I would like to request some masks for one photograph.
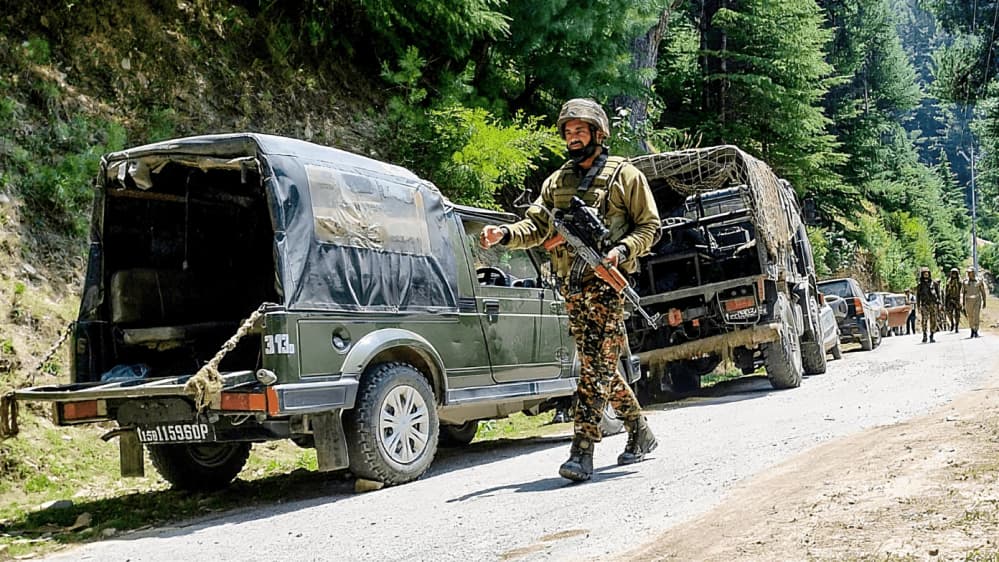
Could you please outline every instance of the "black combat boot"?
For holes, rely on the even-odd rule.
[[[563,478],[578,482],[589,480],[593,472],[593,444],[590,440],[578,437],[574,437],[570,451],[570,456],[568,460],[560,466],[559,473]]]
[[[927,334],[925,331],[923,332],[922,343],[926,343],[927,341]]]
[[[933,332],[931,332],[929,336],[929,342],[935,342],[934,335],[936,334]]]
[[[631,464],[643,461],[646,454],[650,453],[657,447],[658,443],[647,422],[646,418],[643,416],[631,423],[626,422],[629,431],[627,444],[624,451],[617,457],[617,465],[624,465]]]

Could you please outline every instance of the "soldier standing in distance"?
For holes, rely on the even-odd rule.
[[[637,272],[638,258],[647,253],[660,226],[658,210],[645,176],[624,158],[610,156],[604,143],[610,134],[608,117],[598,103],[589,99],[573,99],[563,105],[557,123],[559,132],[565,141],[570,159],[544,181],[539,196],[527,211],[525,219],[511,225],[483,227],[479,243],[486,248],[499,243],[512,248],[536,247],[555,234],[545,209],[567,209],[572,198],[577,197],[596,211],[610,231],[608,247],[598,249],[605,253],[605,262],[629,273]],[[623,327],[624,297],[601,279],[563,244],[552,249],[552,267],[559,280],[561,294],[565,297],[571,332],[575,338],[581,361],[574,418],[574,435],[569,458],[559,469],[560,476],[575,481],[588,480],[593,475],[593,446],[603,438],[598,425],[608,400],[628,429],[628,443],[616,461],[621,465],[639,462],[658,445],[632,391],[617,369],[624,335]]]
[[[947,321],[949,325],[949,330],[959,334],[959,325],[962,308],[962,282],[959,276],[959,271],[956,267],[951,269],[945,290],[945,309]]]
[[[921,321],[923,337],[922,342],[927,342],[927,330],[928,324],[930,329],[929,336],[929,342],[935,342],[934,335],[937,328],[937,309],[939,305],[939,300],[938,295],[934,290],[932,278],[928,267],[921,267],[919,281],[917,286],[916,295],[917,304]]]
[[[910,289],[906,289],[905,294],[906,302],[909,307],[909,312],[906,321],[906,335],[912,334],[916,334],[916,298]]]
[[[971,338],[979,337],[980,317],[980,313],[986,304],[987,291],[984,282],[977,279],[974,268],[967,268],[967,279],[964,284],[964,310],[967,317],[971,331]]]

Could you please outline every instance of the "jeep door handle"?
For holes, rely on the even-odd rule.
[[[490,322],[494,322],[498,320],[500,309],[500,304],[498,300],[489,299],[491,300],[484,300],[483,303],[485,311],[487,318]]]

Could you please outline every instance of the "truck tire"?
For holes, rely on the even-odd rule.
[[[831,349],[831,353],[834,360],[838,360],[842,359],[842,354],[839,340],[837,342]]]
[[[779,294],[774,306],[774,321],[781,325],[781,338],[777,341],[766,344],[764,348],[764,362],[768,378],[773,388],[778,389],[794,388],[800,386],[802,378],[802,354],[800,341],[791,320],[792,311],[785,295]]]
[[[478,420],[473,420],[460,425],[453,425],[441,424],[440,428],[439,441],[440,446],[453,447],[467,446],[473,441],[477,432],[479,424]]]
[[[801,344],[801,355],[804,374],[811,375],[824,374],[827,370],[827,366],[826,355],[822,343],[810,342],[805,342]]]
[[[862,350],[866,351],[870,351],[874,348],[873,339],[869,326],[865,326],[865,328],[860,336],[860,342]]]
[[[211,491],[226,487],[239,473],[247,461],[252,443],[244,442],[224,443],[147,445],[152,464],[164,479],[171,483],[175,488],[188,491]]]
[[[806,292],[807,305],[803,308],[806,315],[808,341],[800,341],[803,368],[805,374],[810,375],[824,374],[827,369],[823,337],[819,313],[819,304],[817,298]]]
[[[387,485],[401,484],[419,478],[429,467],[437,451],[439,432],[439,425],[433,392],[425,377],[413,366],[405,363],[394,362],[375,365],[367,370],[361,378],[354,409],[346,411],[343,416],[348,446],[350,472],[359,477],[382,482]]]
[[[872,349],[875,349],[881,345],[883,338],[880,329],[876,325],[875,328],[874,333],[872,336]]]

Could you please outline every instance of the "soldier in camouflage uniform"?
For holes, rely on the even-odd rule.
[[[959,270],[956,268],[951,268],[944,294],[946,320],[950,330],[958,334],[960,318],[962,310],[962,282],[959,276]]]
[[[917,305],[921,321],[923,336],[922,341],[927,343],[927,330],[928,324],[930,329],[929,336],[929,342],[935,342],[934,335],[937,328],[937,317],[940,300],[939,296],[934,287],[929,268],[923,266],[920,270],[920,276],[916,292]]]
[[[971,330],[971,338],[979,337],[980,317],[980,313],[986,304],[987,291],[984,281],[977,280],[974,268],[968,268],[967,273],[967,281],[963,284],[964,298],[963,305]]]
[[[510,225],[484,227],[479,242],[485,248],[501,242],[511,248],[526,248],[540,245],[555,234],[546,210],[567,209],[572,198],[579,197],[589,207],[595,209],[610,232],[608,247],[597,249],[605,253],[605,263],[617,266],[627,274],[637,271],[639,257],[647,253],[660,227],[658,211],[646,177],[625,159],[608,155],[604,142],[609,136],[609,120],[600,105],[589,99],[573,99],[563,105],[558,120],[558,129],[566,143],[570,160],[544,181],[540,195],[526,213],[526,219]],[[593,446],[603,438],[598,425],[608,400],[628,427],[629,436],[625,450],[617,459],[618,465],[639,462],[658,445],[632,391],[617,369],[624,339],[624,297],[598,277],[564,244],[551,249],[552,267],[559,280],[561,293],[565,296],[571,331],[575,339],[581,362],[574,419],[574,435],[569,460],[561,465],[559,472],[565,478],[576,481],[589,480],[593,470]]]

